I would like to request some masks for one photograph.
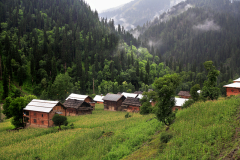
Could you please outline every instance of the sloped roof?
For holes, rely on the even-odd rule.
[[[123,95],[115,94],[108,94],[101,100],[114,101],[118,101],[121,97],[125,97]]]
[[[240,78],[237,79],[233,81],[236,82],[234,81],[239,82],[240,82]]]
[[[34,99],[22,110],[36,111],[40,112],[49,113],[54,107],[60,103],[61,104],[59,101],[54,101],[40,100]]]
[[[85,101],[73,99],[69,99],[67,100],[62,104],[66,107],[69,108],[73,108],[77,109],[83,105],[81,104],[84,104],[88,106],[88,107],[92,107],[91,106],[90,104],[85,102]]]
[[[135,91],[134,94],[143,94],[143,91]]]
[[[191,96],[189,91],[180,91],[178,94],[178,96]]]
[[[184,103],[190,99],[180,98],[175,98],[176,104],[175,102],[175,106],[183,106]]]
[[[141,106],[141,104],[139,100],[139,98],[135,98],[129,97],[125,99],[122,104],[125,105],[139,106]]]
[[[122,95],[124,95],[127,99],[129,97],[136,98],[138,94],[130,93],[123,92]]]
[[[196,92],[200,94],[201,92],[201,90],[199,90]]]
[[[104,96],[98,95],[96,95],[93,100],[99,102],[103,102],[103,100],[101,100],[105,97]]]
[[[72,94],[69,95],[66,99],[66,100],[70,99],[83,100],[83,101],[88,97],[90,96],[86,95],[81,95],[72,93]]]
[[[232,84],[225,85],[222,87],[235,88],[240,88],[240,83],[230,83]]]
[[[136,98],[142,99],[143,97],[142,93],[141,95],[140,93]]]

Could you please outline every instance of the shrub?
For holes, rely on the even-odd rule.
[[[67,117],[56,114],[55,114],[52,119],[52,120],[54,123],[54,125],[59,126],[59,130],[61,130],[61,125],[63,125],[67,126],[68,125],[67,118]]]
[[[160,139],[162,143],[168,143],[171,138],[173,137],[172,134],[164,132],[161,134],[161,135]]]
[[[130,118],[131,116],[128,112],[125,116],[125,118]]]
[[[193,104],[194,104],[195,101],[191,99],[187,101],[183,104],[182,108],[187,108],[191,106]]]

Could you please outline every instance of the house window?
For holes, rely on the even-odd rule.
[[[36,119],[34,119],[34,123],[37,123]]]
[[[26,110],[26,115],[29,116],[29,112],[27,111]]]
[[[42,124],[44,124],[44,121],[42,121]]]
[[[36,116],[36,113],[34,113],[34,116]]]
[[[42,116],[43,118],[43,113]]]

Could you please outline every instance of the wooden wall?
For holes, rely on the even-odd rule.
[[[240,88],[226,88],[226,92],[227,96],[235,95],[239,95],[240,93]]]

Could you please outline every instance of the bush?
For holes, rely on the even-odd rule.
[[[125,118],[130,118],[131,116],[128,112],[125,116]]]
[[[63,125],[67,126],[68,125],[67,118],[67,117],[59,115],[60,114],[55,114],[52,119],[52,120],[54,123],[54,125],[59,126],[59,130],[61,130],[61,125]]]
[[[195,103],[195,101],[191,99],[187,101],[183,104],[182,108],[187,108],[191,106],[191,105]]]
[[[162,143],[168,143],[171,138],[173,137],[172,134],[164,132],[161,134],[161,135],[160,139]]]

